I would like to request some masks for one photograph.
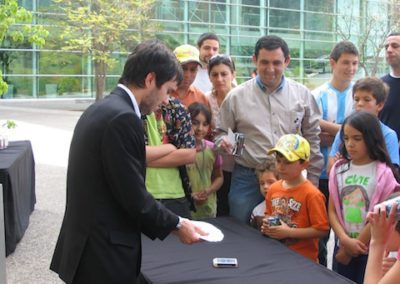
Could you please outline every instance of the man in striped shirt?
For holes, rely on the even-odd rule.
[[[321,151],[324,157],[324,165],[319,182],[319,188],[325,196],[327,201],[329,200],[328,181],[328,177],[326,169],[329,152],[335,136],[344,120],[353,110],[352,88],[353,84],[352,81],[358,68],[358,51],[355,45],[349,41],[341,41],[335,45],[330,54],[330,62],[332,73],[331,81],[325,83],[314,90],[312,92],[319,106],[322,117],[320,121],[320,125],[321,131],[320,135]],[[319,260],[321,264],[326,266],[326,242],[329,236],[320,242],[320,249]]]

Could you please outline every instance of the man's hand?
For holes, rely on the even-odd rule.
[[[327,146],[327,147],[331,146],[333,142],[335,137],[331,135],[327,132],[322,132],[322,130],[319,136],[320,138],[320,146]]]
[[[233,146],[229,141],[227,136],[224,136],[218,146],[221,149],[226,153],[229,154],[231,154],[232,156]]]
[[[191,244],[196,243],[202,241],[200,238],[201,235],[207,235],[207,233],[203,231],[189,220],[185,218],[181,218],[181,227],[173,233],[177,234],[181,242],[185,244]]]

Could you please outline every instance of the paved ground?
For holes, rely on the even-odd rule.
[[[59,231],[65,207],[65,185],[68,151],[73,129],[81,113],[81,109],[85,108],[87,104],[64,103],[59,107],[72,110],[57,110],[56,104],[40,104],[33,106],[29,103],[21,103],[17,104],[6,104],[0,103],[0,127],[6,119],[12,119],[16,121],[17,127],[9,132],[9,139],[14,140],[31,140],[36,164],[36,191],[37,201],[35,209],[30,218],[30,224],[23,238],[19,243],[14,253],[7,257],[6,265],[7,284],[25,284],[64,283],[59,280],[57,275],[49,270],[49,265]]]
[[[41,284],[64,283],[59,280],[57,275],[49,270],[49,265],[59,231],[65,207],[65,190],[66,170],[69,146],[73,129],[84,108],[89,105],[90,101],[43,102],[31,103],[33,102],[4,103],[0,100],[0,128],[6,119],[14,119],[18,127],[9,132],[10,140],[28,140],[32,142],[36,165],[36,191],[37,201],[35,209],[30,218],[30,224],[23,238],[17,246],[16,251],[6,258],[7,284]]]

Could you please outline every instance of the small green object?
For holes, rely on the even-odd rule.
[[[16,121],[11,120],[7,120],[2,126],[7,128],[10,129],[15,128],[17,126],[15,122]]]

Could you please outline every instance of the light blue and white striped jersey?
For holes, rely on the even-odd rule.
[[[345,118],[353,112],[353,103],[352,92],[353,82],[342,92],[336,89],[332,86],[330,82],[327,82],[319,87],[312,91],[312,93],[316,100],[321,113],[322,119],[331,122],[342,124]],[[326,165],[330,148],[331,147],[321,147],[321,151],[324,157],[324,165],[323,170],[321,175],[321,179],[327,179],[328,177],[326,173]]]

